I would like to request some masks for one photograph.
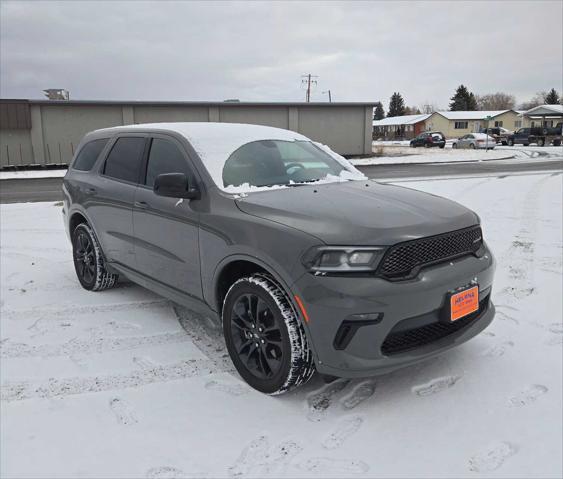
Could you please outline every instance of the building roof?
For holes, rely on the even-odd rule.
[[[527,116],[563,116],[563,105],[540,105],[533,108],[523,113]]]
[[[510,111],[515,111],[513,110],[496,110],[492,111],[440,111],[435,113],[439,114],[443,116],[449,120],[486,120],[487,116],[495,117]]]
[[[277,106],[283,106],[288,107],[295,106],[304,107],[308,106],[317,107],[359,106],[370,107],[375,107],[375,102],[298,102],[265,102],[225,101],[138,101],[88,100],[54,100],[32,99],[16,99],[0,98],[0,103],[26,102],[30,104],[53,105],[102,105],[159,106],[218,106],[225,107],[264,106],[268,107]]]
[[[373,120],[373,126],[391,126],[408,125],[417,123],[426,119],[432,115],[429,114],[419,114],[415,115],[407,115],[401,116],[389,117],[379,120]]]

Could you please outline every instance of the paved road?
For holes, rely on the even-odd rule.
[[[371,178],[382,180],[406,178],[420,178],[458,176],[497,176],[548,171],[563,171],[563,159],[533,159],[529,160],[507,160],[476,162],[454,163],[375,165],[362,167],[362,171]],[[58,201],[62,199],[61,188],[62,178],[40,178],[36,179],[24,179],[0,180],[0,203],[34,202],[41,201]]]

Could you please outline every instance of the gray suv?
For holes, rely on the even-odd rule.
[[[82,287],[96,292],[114,286],[120,275],[191,309],[220,317],[227,347],[237,371],[253,388],[268,394],[282,393],[307,381],[316,370],[328,377],[364,377],[399,368],[432,356],[470,339],[489,325],[495,315],[491,295],[495,261],[483,238],[477,214],[450,200],[402,187],[382,184],[367,179],[346,160],[328,148],[292,131],[253,125],[201,123],[164,123],[118,127],[94,131],[84,137],[64,179],[64,220],[73,248],[74,267]]]

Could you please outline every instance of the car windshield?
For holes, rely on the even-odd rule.
[[[352,167],[347,169],[343,161],[339,161],[333,156],[310,141],[260,140],[245,144],[232,153],[225,163],[222,174],[223,185],[227,191],[243,186],[254,187],[270,187],[280,185],[286,185],[290,186],[325,180],[359,179],[353,177],[359,173]]]

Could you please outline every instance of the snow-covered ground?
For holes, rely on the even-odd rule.
[[[74,276],[69,245],[62,227],[60,207],[53,203],[1,205],[1,335],[0,339],[1,381],[0,476],[5,477],[110,478],[252,477],[562,477],[562,439],[562,174],[542,174],[522,176],[405,182],[409,186],[453,198],[476,210],[482,218],[485,236],[496,254],[498,266],[493,296],[498,317],[485,332],[460,347],[430,361],[376,378],[323,384],[319,377],[292,394],[268,398],[248,388],[231,369],[217,325],[130,283],[100,294],[83,291]]]
[[[563,155],[563,146],[556,147],[552,146],[542,147],[530,146],[526,147],[519,145],[513,147],[498,145],[492,150],[453,149],[449,141],[444,149],[436,148],[412,148],[399,142],[373,142],[374,151],[383,150],[376,156],[349,160],[356,166],[387,164],[424,163],[443,163],[473,161],[481,161],[505,159],[528,160],[532,158],[548,159],[553,158],[561,159]]]
[[[47,169],[29,170],[7,171],[0,171],[0,180],[9,179],[22,179],[45,178],[50,178],[63,177],[66,173],[67,169],[65,168],[63,169]]]

